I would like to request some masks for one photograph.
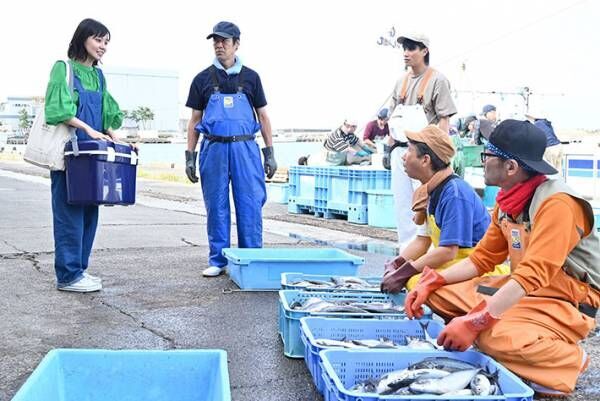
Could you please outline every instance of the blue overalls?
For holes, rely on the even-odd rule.
[[[98,222],[98,205],[71,205],[67,203],[67,188],[65,171],[51,171],[51,186],[54,236],[55,248],[55,269],[58,287],[64,287],[79,281],[87,268]],[[84,89],[78,76],[73,73],[73,85],[79,96],[76,117],[84,122],[99,132],[103,132],[102,106],[104,79],[102,72],[96,68],[99,80],[99,87],[97,91],[89,91]],[[76,129],[77,140],[93,140],[90,136],[81,129]]]
[[[239,248],[262,248],[262,207],[266,200],[266,189],[258,144],[253,139],[260,126],[254,116],[253,108],[241,87],[241,71],[238,75],[238,92],[233,94],[221,94],[214,65],[211,71],[214,90],[204,111],[202,121],[195,127],[197,131],[204,134],[200,147],[198,163],[204,201],[207,212],[207,228],[209,243],[209,266],[223,267],[228,263],[221,252],[223,248],[230,247],[230,228],[231,224],[229,194],[229,182],[231,182],[236,215],[238,243]]]

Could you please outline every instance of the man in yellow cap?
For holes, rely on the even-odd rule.
[[[422,184],[413,194],[412,210],[415,214],[413,220],[420,227],[416,237],[404,248],[396,259],[387,263],[381,288],[383,292],[397,293],[407,286],[410,290],[418,280],[421,272],[426,266],[435,269],[442,270],[467,257],[485,233],[490,223],[490,216],[480,198],[469,184],[454,173],[450,164],[455,152],[451,139],[442,129],[435,125],[430,125],[419,132],[405,132],[408,139],[408,148],[403,157],[404,169],[409,178],[418,180]],[[429,250],[432,243],[434,248]]]

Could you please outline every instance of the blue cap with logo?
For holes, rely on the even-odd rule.
[[[226,21],[221,21],[216,24],[213,28],[213,32],[207,36],[207,39],[217,36],[225,38],[240,38],[240,31],[238,27],[234,23]]]

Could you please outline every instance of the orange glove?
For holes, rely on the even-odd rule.
[[[438,337],[437,341],[438,345],[443,346],[445,349],[452,350],[464,351],[471,346],[481,331],[489,329],[501,319],[493,317],[489,312],[487,304],[484,299],[482,302],[470,311],[467,315],[454,318],[442,331]]]
[[[423,270],[422,275],[414,289],[408,293],[405,302],[405,311],[408,317],[412,319],[416,317],[419,318],[423,317],[424,313],[422,306],[427,299],[430,293],[447,284],[446,280],[438,273],[433,269],[427,266]]]

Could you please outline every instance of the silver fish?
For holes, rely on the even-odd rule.
[[[386,338],[381,338],[377,340],[370,339],[352,340],[355,345],[364,347],[369,348],[397,348],[397,345],[392,341]]]
[[[464,370],[469,370],[479,368],[471,363],[451,358],[445,357],[427,357],[421,361],[416,363],[409,366],[409,369],[438,369],[445,370],[452,373],[453,372]]]
[[[424,369],[416,370],[402,369],[404,370],[393,371],[380,377],[377,387],[376,392],[383,395],[391,394],[400,388],[408,386],[412,383],[419,379],[439,379],[448,376],[450,373],[446,371],[435,369]]]
[[[331,279],[335,285],[342,286],[352,284],[357,285],[365,288],[376,287],[364,280],[357,277],[347,276],[333,276],[335,277],[331,277]]]
[[[474,376],[482,370],[478,368],[477,369],[463,370],[452,373],[442,378],[436,379],[426,378],[415,381],[409,385],[411,391],[415,393],[431,394],[435,394],[439,395],[454,391],[465,389],[470,383]]]
[[[362,348],[362,347],[356,345],[349,341],[344,340],[322,339],[316,339],[315,342],[317,345],[325,347],[330,347],[349,348],[353,349]]]
[[[473,391],[470,389],[460,389],[462,390],[458,390],[452,391],[442,394],[442,396],[457,396],[474,395]]]
[[[489,378],[485,375],[480,373],[473,377],[470,383],[470,388],[474,395],[486,396],[490,395],[491,385],[492,385]]]

